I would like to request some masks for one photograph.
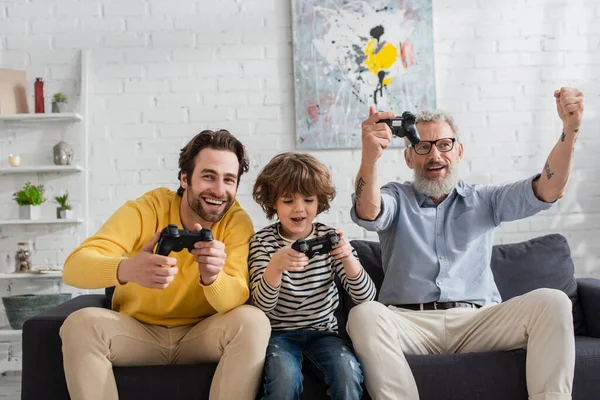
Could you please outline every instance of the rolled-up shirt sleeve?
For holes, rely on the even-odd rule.
[[[351,219],[358,225],[369,231],[383,232],[392,226],[392,223],[395,218],[398,211],[399,200],[397,191],[389,184],[381,187],[381,208],[380,213],[376,219],[372,221],[360,219],[356,212],[356,200],[354,192],[352,195]]]
[[[551,203],[545,202],[537,198],[533,189],[533,181],[539,178],[540,173],[531,177],[509,184],[497,186],[489,186],[489,191],[490,201],[494,222],[497,226],[504,222],[513,221],[531,216],[541,211],[551,208],[556,202]]]

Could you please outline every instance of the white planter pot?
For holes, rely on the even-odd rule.
[[[52,106],[52,112],[55,113],[64,113],[66,112],[67,104],[65,103],[54,103],[53,101]]]
[[[59,209],[59,219],[73,219],[73,210],[69,210]]]
[[[41,206],[33,206],[29,205],[23,206],[19,205],[19,219],[24,220],[36,220],[41,218]]]

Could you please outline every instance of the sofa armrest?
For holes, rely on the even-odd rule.
[[[58,305],[33,317],[24,323],[24,330],[26,329],[25,326],[29,321],[60,321],[61,325],[70,314],[80,309],[90,307],[107,308],[106,295],[81,295]]]
[[[69,397],[63,370],[62,345],[59,331],[65,319],[73,312],[88,307],[106,308],[106,297],[102,295],[83,295],[74,298],[40,314],[26,321],[23,326],[22,337],[22,400],[47,399],[68,399]]]
[[[578,291],[579,298],[584,318],[587,334],[592,337],[600,338],[600,279],[585,278],[583,279],[577,279]]]

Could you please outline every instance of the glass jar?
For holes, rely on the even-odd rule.
[[[17,251],[15,256],[16,272],[30,272],[32,267],[31,260],[31,253],[30,246],[28,242],[19,242]]]

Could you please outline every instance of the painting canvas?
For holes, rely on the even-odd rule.
[[[399,115],[404,111],[416,112],[422,108],[435,108],[435,90],[432,17],[432,0],[292,0],[294,75],[297,149],[308,149],[357,148],[361,146],[360,124],[368,115],[369,106],[374,105],[378,111],[394,111]]]

